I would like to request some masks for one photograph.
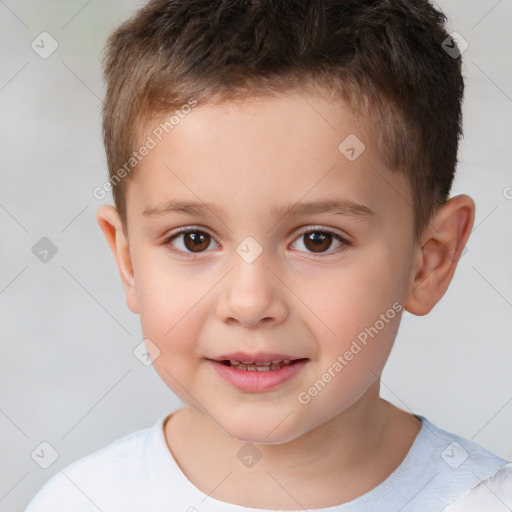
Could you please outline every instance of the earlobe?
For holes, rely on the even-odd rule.
[[[98,208],[96,216],[98,224],[102,230],[116,262],[121,280],[125,292],[127,307],[134,313],[139,313],[136,289],[136,282],[131,257],[129,243],[123,229],[122,222],[116,208],[110,205],[103,204]]]
[[[475,212],[475,203],[468,195],[461,195],[452,198],[439,208],[426,230],[420,246],[417,253],[407,297],[404,303],[405,309],[411,313],[420,316],[429,313],[446,291],[453,276],[462,251],[472,230]]]

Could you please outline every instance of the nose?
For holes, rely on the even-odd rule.
[[[275,272],[269,267],[263,255],[251,263],[245,261],[234,254],[234,267],[226,278],[217,309],[217,314],[223,322],[231,324],[239,324],[247,328],[255,328],[261,325],[279,324],[286,318],[288,311],[285,295],[286,288],[277,277]]]

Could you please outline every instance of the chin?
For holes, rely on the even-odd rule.
[[[233,438],[243,442],[265,445],[279,445],[287,443],[299,437],[305,433],[304,426],[299,427],[289,421],[290,417],[283,421],[284,417],[274,421],[271,419],[262,417],[255,421],[251,418],[243,417],[238,419],[232,418],[226,418],[223,424],[226,430]]]

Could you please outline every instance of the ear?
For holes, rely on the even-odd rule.
[[[411,313],[420,316],[429,313],[446,292],[453,275],[463,249],[471,232],[475,214],[475,203],[468,195],[460,195],[450,199],[439,208],[427,227],[417,250],[407,296],[404,305],[405,309]]]
[[[124,231],[120,217],[116,209],[110,205],[103,204],[98,208],[96,216],[97,221],[103,232],[110,248],[116,261],[119,272],[126,297],[126,302],[129,309],[134,313],[139,313],[136,289],[136,285],[127,236]]]

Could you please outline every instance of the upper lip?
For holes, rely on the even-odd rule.
[[[225,354],[214,357],[209,359],[217,361],[233,360],[240,361],[254,362],[277,361],[289,360],[291,361],[299,359],[304,359],[306,358],[297,357],[289,354],[271,353],[270,352],[266,353],[261,352],[253,354],[250,354],[242,352],[237,352],[235,353]]]

